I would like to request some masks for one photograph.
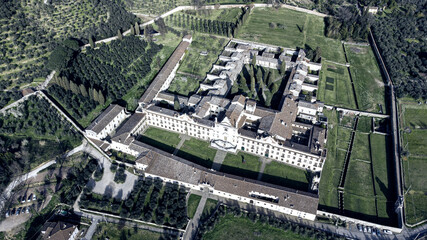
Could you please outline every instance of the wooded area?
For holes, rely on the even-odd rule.
[[[10,181],[13,176],[18,175],[29,170],[46,161],[55,159],[58,156],[77,145],[81,139],[79,135],[73,128],[70,123],[63,120],[59,115],[56,109],[53,109],[45,99],[32,96],[27,101],[23,102],[16,114],[4,115],[0,117],[0,192],[4,189]]]

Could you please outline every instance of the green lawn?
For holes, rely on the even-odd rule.
[[[207,219],[213,212],[213,211],[216,207],[218,203],[218,201],[213,199],[208,198],[205,204],[201,217],[201,221],[203,221]]]
[[[373,183],[371,167],[371,162],[369,144],[369,135],[358,133],[356,133],[354,141],[353,148],[348,168],[344,187],[346,192],[363,196],[369,197],[373,197],[374,195]]]
[[[187,205],[187,214],[189,218],[193,218],[194,215],[196,211],[198,206],[201,199],[201,196],[193,194],[192,193],[189,197]]]
[[[195,33],[191,44],[179,68],[178,67],[178,72],[183,72],[196,75],[203,79],[210,70],[225,46],[229,41],[225,38],[211,35],[209,36],[205,34]],[[200,53],[203,51],[207,51],[207,55],[203,57]]]
[[[309,187],[308,172],[302,169],[297,168],[287,165],[274,161],[266,165],[263,174],[261,181],[268,182],[274,184],[296,189],[307,191]]]
[[[345,215],[361,219],[375,222],[377,221],[377,217],[375,203],[375,199],[373,196],[369,197],[361,196],[349,193],[347,192],[348,191],[344,192],[344,207]]]
[[[408,139],[409,144],[408,145],[408,149],[410,154],[420,155],[427,156],[427,129],[415,129],[410,131],[413,131],[410,133],[405,134],[407,139]]]
[[[402,163],[404,172],[405,188],[405,192],[408,191],[405,197],[405,213],[407,224],[415,224],[423,220],[427,219],[427,205],[425,204],[427,201],[427,178],[425,174],[425,169],[427,169],[427,151],[425,146],[427,146],[427,108],[422,105],[417,105],[417,102],[412,99],[406,100],[401,100],[400,106],[403,114],[401,121],[403,128],[407,127],[411,130],[410,134],[404,131],[402,133],[403,145],[409,156],[402,157]]]
[[[96,231],[92,239],[96,240],[101,239],[120,240],[124,239],[131,240],[138,240],[142,239],[147,240],[152,240],[163,239],[162,235],[158,233],[140,229],[136,228],[132,228],[127,226],[114,224],[110,223],[106,223],[102,222],[97,225]]]
[[[363,110],[374,112],[379,112],[380,110],[378,104],[381,104],[384,112],[386,111],[385,102],[385,89],[383,80],[381,75],[380,70],[373,52],[370,46],[369,47],[365,47],[349,45],[345,45],[346,51],[350,65],[350,69],[355,87],[359,108]]]
[[[319,89],[318,94],[318,99],[330,105],[338,106],[355,109],[356,107],[355,101],[350,78],[347,70],[345,66],[338,65],[330,62],[323,61],[322,66],[320,73]]]
[[[245,153],[239,152],[237,155],[229,153],[226,156],[221,166],[220,172],[224,172],[248,178],[257,179],[258,174],[262,164],[259,160],[259,157]]]
[[[427,127],[427,109],[425,108],[415,108],[411,107],[406,107],[404,111],[405,122],[405,126],[407,126],[413,129],[416,128],[421,128],[426,129]]]
[[[204,78],[198,78],[194,77],[191,75],[181,74],[177,74],[172,81],[168,89],[168,92],[174,93],[185,96],[189,96],[196,92],[198,90],[200,83],[203,79]]]
[[[180,149],[177,154],[177,156],[184,158],[190,161],[208,168],[211,168],[217,150],[210,147],[210,143],[205,141],[200,140],[193,138],[189,139],[191,140],[186,140],[183,145]]]
[[[259,240],[288,239],[301,240],[312,239],[293,232],[290,230],[286,231],[279,228],[274,227],[268,224],[264,224],[259,221],[255,223],[250,220],[246,217],[235,217],[231,214],[221,217],[219,221],[215,226],[212,231],[207,232],[202,239],[211,240],[236,239],[255,239]]]
[[[324,37],[324,25],[323,18],[287,9],[259,8],[254,8],[246,23],[240,31],[237,37],[242,39],[276,45],[285,47],[296,48],[298,47],[305,48],[309,47],[313,49],[320,47],[322,51],[322,57],[329,60],[338,62],[345,63],[345,59],[343,49],[339,40]],[[270,23],[276,24],[277,28],[269,28]]]
[[[139,140],[150,145],[168,152],[173,152],[180,141],[179,134],[161,129],[152,127],[150,127],[144,132],[142,136],[139,137]]]
[[[360,116],[359,118],[358,127],[357,125],[357,130],[362,132],[369,133],[371,131],[372,127],[372,119],[373,118],[369,117]]]
[[[406,219],[409,224],[414,224],[419,222],[427,218],[427,207],[425,203],[427,202],[427,179],[425,174],[425,170],[427,167],[427,157],[411,157],[407,158],[404,158],[403,162],[405,186],[405,191],[409,189],[409,190],[405,198],[406,207],[405,209],[406,215]]]
[[[199,18],[213,20],[231,22],[236,22],[238,18],[242,12],[241,8],[234,8],[230,9],[227,9],[209,10],[187,11],[193,13],[188,15],[193,16]],[[185,11],[183,12],[188,12],[186,11]]]
[[[332,209],[331,211],[338,209],[338,194],[337,189],[339,185],[341,176],[343,170],[345,158],[350,141],[351,129],[338,124],[339,120],[338,112],[326,110],[324,113],[328,118],[328,140],[326,145],[327,153],[327,158],[322,171],[321,180],[319,186],[319,209],[327,210]],[[346,118],[345,118],[342,120],[351,120]]]
[[[371,134],[370,136],[371,148],[372,160],[374,172],[374,179],[377,197],[385,199],[394,199],[394,187],[393,180],[391,176],[393,176],[392,164],[393,164],[391,152],[391,139],[386,136],[377,134]]]

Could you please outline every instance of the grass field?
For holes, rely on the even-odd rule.
[[[318,99],[330,105],[338,106],[355,109],[356,107],[355,101],[350,78],[347,70],[345,66],[338,65],[333,63],[324,61],[322,64],[322,68],[320,72],[320,79],[319,84]]]
[[[307,191],[309,187],[309,183],[308,172],[304,170],[287,165],[274,161],[266,165],[263,173],[261,181],[268,182],[274,184],[296,189]]]
[[[366,117],[362,116],[360,117],[359,118],[359,123],[358,121],[357,131],[366,132],[364,133],[369,133],[371,131],[372,127],[372,118],[370,117]]]
[[[185,13],[191,16],[197,17],[199,18],[213,20],[231,22],[236,22],[238,18],[242,12],[241,8],[233,8],[231,9],[227,9],[211,10],[213,9],[191,10],[183,11],[183,13]]]
[[[425,174],[425,169],[427,169],[427,152],[426,148],[427,144],[427,107],[423,105],[417,105],[415,101],[411,100],[400,104],[403,115],[401,122],[403,128],[410,129],[410,132],[402,131],[402,140],[404,148],[408,156],[402,157],[402,163],[404,172],[405,188],[406,195],[405,196],[405,213],[407,224],[415,224],[423,220],[427,219],[427,205],[425,204],[427,201],[427,178]]]
[[[178,67],[178,72],[183,72],[195,75],[203,79],[212,67],[212,64],[215,63],[219,55],[228,41],[226,38],[211,35],[211,36],[204,34],[197,33],[193,35],[193,40],[179,68]],[[200,53],[203,51],[207,51],[207,55],[203,57]]]
[[[262,163],[259,161],[259,157],[245,153],[239,152],[237,155],[229,153],[226,156],[221,166],[220,172],[224,172],[240,176],[247,178],[257,179],[258,174]]]
[[[323,18],[308,14],[287,9],[255,8],[249,17],[246,23],[239,33],[237,37],[242,39],[276,45],[286,47],[294,48],[298,47],[305,48],[309,47],[313,49],[320,47],[322,51],[322,57],[336,62],[345,63],[345,58],[342,46],[339,40],[332,39],[324,37],[324,25]],[[269,23],[274,23],[279,27],[273,28],[269,27]]]
[[[395,201],[393,180],[392,178],[390,156],[388,156],[390,140],[387,136],[373,133],[369,134],[365,131],[358,130],[356,133],[344,188],[344,210],[346,215],[385,224],[394,224],[395,216],[393,212],[394,200]],[[328,118],[328,126],[327,159],[323,168],[321,180],[319,187],[319,210],[338,211],[338,188],[351,133],[351,129],[338,123],[339,119],[338,114],[334,111],[323,111]],[[359,128],[366,130],[370,118],[367,118],[358,123],[365,126]],[[351,119],[346,119],[343,124],[347,126]],[[371,161],[373,165],[374,174],[372,174]],[[374,193],[374,185],[375,183],[376,197]],[[377,204],[374,203],[377,198]]]
[[[218,201],[210,198],[209,197],[206,201],[201,217],[201,221],[204,221],[209,218],[211,214],[212,214],[218,203]]]
[[[264,224],[259,221],[255,223],[250,220],[246,217],[235,217],[231,214],[227,214],[226,216],[220,218],[219,222],[215,226],[212,231],[205,234],[202,239],[211,240],[236,239],[272,240],[277,239],[288,239],[301,240],[312,239],[307,237],[300,235],[289,230],[287,231],[272,226],[268,224]]]
[[[193,218],[194,215],[196,211],[198,206],[201,199],[201,196],[193,194],[192,193],[189,197],[187,204],[187,214],[189,218]]]
[[[210,146],[209,142],[204,141],[193,138],[189,139],[191,140],[186,140],[183,145],[180,149],[177,154],[177,156],[184,158],[190,161],[208,168],[211,168],[217,150],[212,148],[210,148]]]
[[[151,127],[144,132],[142,136],[139,137],[139,140],[150,145],[168,152],[173,152],[180,141],[179,134],[167,131],[162,129]]]
[[[382,108],[385,114],[386,113],[385,100],[385,89],[383,80],[381,75],[380,70],[373,52],[370,46],[366,47],[347,45],[345,45],[346,51],[350,65],[350,69],[355,87],[359,108],[362,110],[374,112],[380,112],[380,108],[377,104],[382,104]]]
[[[323,167],[320,184],[319,185],[319,209],[332,208],[338,208],[338,203],[337,190],[344,163],[346,151],[348,144],[350,139],[350,131],[338,125],[338,116],[336,111],[325,110],[324,113],[328,118],[328,140],[326,145],[327,151],[327,158]]]
[[[101,239],[120,240],[124,239],[131,240],[138,240],[142,239],[147,240],[152,240],[163,239],[164,236],[158,233],[140,229],[136,228],[132,228],[127,226],[114,224],[110,223],[98,223],[96,231],[94,235],[93,234],[93,239],[98,240],[96,239]]]
[[[155,16],[162,14],[177,7],[178,6],[186,5],[190,5],[191,1],[189,0],[132,0],[128,1],[125,1],[126,5],[126,7],[129,11],[140,14],[147,14],[154,17]]]
[[[196,92],[199,87],[200,83],[203,79],[204,78],[198,78],[194,77],[191,75],[184,74],[180,74],[178,73],[174,78],[170,85],[168,89],[168,92],[170,92],[185,96],[189,96]]]

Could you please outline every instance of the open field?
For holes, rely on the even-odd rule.
[[[182,12],[185,13],[185,14],[196,17],[205,19],[221,21],[232,22],[238,21],[237,20],[240,15],[242,11],[241,8],[232,8],[230,9],[222,9],[214,10],[210,9],[202,10],[187,10]]]
[[[323,167],[320,184],[319,185],[319,210],[330,208],[338,208],[338,201],[337,188],[339,184],[341,174],[343,169],[346,151],[350,138],[350,130],[349,130],[338,125],[338,116],[336,111],[325,110],[324,113],[328,118],[328,140],[326,145],[327,151],[327,158]]]
[[[246,217],[235,217],[231,214],[227,214],[226,216],[220,218],[219,222],[215,226],[212,231],[208,232],[204,235],[202,239],[216,240],[231,239],[255,239],[259,240],[288,239],[301,240],[312,239],[293,232],[290,230],[286,231],[279,228],[274,227],[268,224],[264,224],[259,221],[255,223],[250,220]]]
[[[327,38],[323,35],[324,27],[323,18],[287,9],[255,8],[249,17],[247,22],[240,31],[237,38],[292,48],[305,48],[309,47],[313,49],[320,47],[322,51],[322,57],[335,62],[345,63],[345,59],[343,49],[339,40]],[[274,23],[278,26],[274,28],[269,27],[270,23]]]
[[[204,78],[197,78],[191,75],[183,74],[178,73],[174,78],[171,83],[168,89],[167,88],[168,92],[174,93],[185,96],[189,96],[196,92],[199,87],[200,83],[203,79]]]
[[[403,114],[401,120],[402,145],[407,155],[402,157],[402,163],[404,174],[404,178],[405,192],[408,191],[405,198],[405,213],[407,224],[415,224],[423,220],[427,219],[427,205],[425,204],[427,201],[427,178],[425,174],[425,170],[427,167],[427,152],[426,148],[427,144],[427,107],[424,105],[417,105],[415,101],[411,100],[404,103],[401,102],[400,106]]]
[[[177,154],[177,156],[184,158],[190,161],[208,168],[211,168],[217,150],[210,147],[210,146],[209,142],[204,141],[193,138],[189,139],[191,140],[186,140],[183,145],[180,149]]]
[[[207,220],[212,214],[213,212],[216,208],[218,204],[218,201],[210,198],[209,197],[206,201],[203,211],[201,215],[200,221],[202,222]]]
[[[131,1],[126,1],[126,9],[131,12],[153,16],[156,16],[164,13],[177,7],[178,6],[186,5],[190,5],[191,0],[129,0]]]
[[[138,240],[142,239],[147,240],[152,240],[163,239],[162,235],[158,233],[140,229],[136,228],[132,228],[127,226],[103,222],[98,224],[95,234],[93,235],[93,239],[101,239],[120,240],[124,239],[131,240]]]
[[[378,134],[368,133],[360,129],[366,130],[370,117],[358,122],[363,125],[356,133],[344,188],[344,211],[345,215],[390,225],[394,224],[395,216],[393,209],[395,199],[392,175],[392,164],[391,159],[388,155],[390,140],[387,136]],[[350,138],[352,122],[350,117],[344,117],[342,123],[338,124],[338,114],[334,111],[323,111],[328,118],[328,126],[327,159],[323,168],[321,180],[319,187],[319,209],[339,213],[338,193],[337,191]],[[374,172],[372,174],[371,163]],[[373,192],[375,187],[376,196]],[[374,203],[377,198],[377,204]],[[366,124],[362,123],[366,120]]]
[[[236,155],[228,152],[221,166],[220,172],[224,172],[240,176],[247,178],[257,179],[258,174],[262,163],[259,161],[259,157],[245,153],[240,152]]]
[[[266,165],[263,173],[261,181],[267,182],[278,185],[301,190],[308,191],[309,186],[309,181],[308,172],[302,169],[297,168],[287,165],[274,161]]]
[[[322,64],[322,68],[320,72],[320,79],[319,84],[318,99],[330,105],[338,106],[355,109],[356,107],[353,91],[352,90],[351,81],[346,67],[329,62],[324,61]]]
[[[222,37],[211,35],[197,33],[193,36],[193,40],[177,72],[183,72],[196,75],[203,79],[212,67],[212,64],[215,63],[218,57],[227,43],[229,43],[227,39]],[[207,55],[200,54],[206,50]]]
[[[142,142],[146,143],[162,150],[169,152],[173,152],[180,141],[179,134],[167,131],[162,129],[151,127],[150,127],[139,138]]]
[[[201,196],[193,194],[192,193],[189,197],[187,205],[187,214],[189,218],[193,218],[194,215],[196,211],[198,206],[201,199]]]
[[[374,112],[380,112],[379,104],[381,104],[384,113],[386,113],[385,100],[385,91],[384,82],[381,75],[380,70],[373,52],[370,46],[366,47],[347,45],[345,45],[346,52],[350,65],[350,69],[355,87],[359,108],[362,110]]]

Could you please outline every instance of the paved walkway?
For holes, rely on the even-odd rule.
[[[216,154],[214,158],[214,162],[212,166],[212,170],[213,169],[217,171],[219,171],[224,160],[227,154],[227,152],[222,150],[217,150]]]
[[[91,240],[93,235],[94,235],[95,232],[98,224],[99,219],[97,218],[96,218],[92,220],[92,223],[86,233],[85,238],[84,236],[83,240]]]
[[[273,160],[264,157],[260,157],[259,159],[262,163],[257,179],[259,181],[260,181],[263,175],[263,174],[266,164],[270,163]]]
[[[89,180],[88,185],[94,185],[93,192],[100,194],[107,194],[113,197],[122,199],[126,199],[127,195],[131,192],[134,184],[138,177],[135,175],[125,170],[126,178],[126,182],[119,184],[114,181],[115,173],[111,172],[110,168],[111,166],[111,162],[95,149],[92,145],[88,144],[84,145],[83,144],[76,148],[71,151],[73,154],[81,151],[88,153],[92,157],[98,160],[99,164],[104,168],[104,173],[102,179],[96,183],[93,179]],[[75,149],[80,151],[74,151]]]
[[[209,193],[208,189],[205,189],[202,193],[202,197],[197,208],[195,215],[194,215],[192,220],[188,223],[183,239],[185,240],[189,240],[194,239],[194,237],[197,231],[201,215],[202,215],[204,207],[208,197]]]
[[[55,159],[50,161],[43,164],[31,171],[27,173],[17,177],[11,182],[3,192],[0,197],[0,212],[4,206],[5,202],[11,197],[12,190],[23,182],[30,178],[35,177],[36,177],[39,172],[43,170],[56,163]]]
[[[187,135],[183,134],[179,134],[181,135],[179,136],[181,140],[180,141],[175,149],[173,153],[173,155],[176,155],[177,154],[179,150],[187,139],[188,141],[191,137]]]

